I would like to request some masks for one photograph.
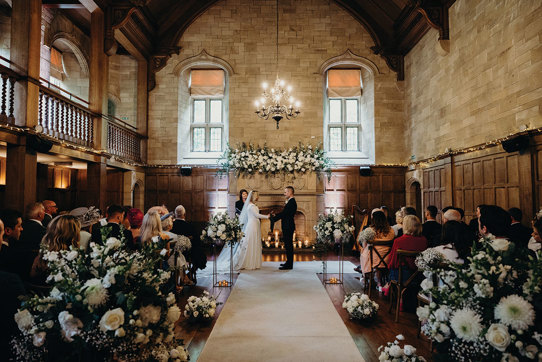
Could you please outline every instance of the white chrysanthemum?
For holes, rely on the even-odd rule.
[[[473,342],[478,339],[483,328],[481,324],[481,317],[477,313],[470,309],[467,308],[465,309],[455,311],[450,320],[451,326],[457,337],[464,340]]]
[[[516,330],[524,330],[533,325],[534,323],[535,313],[532,305],[523,298],[517,295],[510,295],[510,296],[501,298],[500,302],[495,308],[494,314],[496,319],[501,321],[502,323],[511,327]]]
[[[96,307],[102,305],[106,302],[108,296],[107,291],[103,286],[101,279],[95,278],[87,281],[84,286],[86,299],[87,304],[92,307]]]

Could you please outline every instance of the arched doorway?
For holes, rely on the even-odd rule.
[[[410,184],[409,195],[410,204],[415,207],[418,217],[422,220],[424,213],[422,209],[421,184],[417,181],[414,181]]]
[[[132,193],[133,207],[142,210],[144,209],[144,207],[143,192],[141,192],[141,188],[139,183],[135,183]]]

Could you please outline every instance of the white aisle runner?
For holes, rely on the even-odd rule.
[[[264,262],[261,270],[241,272],[199,358],[199,362],[221,361],[364,361],[343,322],[336,310],[316,273],[321,271],[321,262],[296,262],[293,270],[279,271],[277,262]],[[330,270],[336,269],[337,262],[329,262]],[[345,268],[349,271],[350,263],[346,263]]]

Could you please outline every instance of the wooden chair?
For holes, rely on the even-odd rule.
[[[368,273],[368,283],[366,283],[366,287],[368,287],[368,291],[367,293],[370,298],[371,295],[372,285],[374,278],[374,274],[377,269],[388,269],[388,265],[385,259],[390,253],[393,246],[394,239],[391,240],[381,241],[374,240],[370,242],[367,242],[367,247],[369,251],[369,258],[371,267],[371,271]],[[375,247],[377,246],[383,246],[387,247],[387,251],[382,253]],[[378,259],[378,263],[373,268],[374,262],[374,255],[376,255]]]
[[[359,206],[353,205],[352,210],[353,224],[355,228],[354,232],[355,238],[352,250],[359,252],[361,248],[359,244],[358,239],[359,234],[369,222],[369,213],[367,209],[362,210]]]
[[[402,276],[402,267],[405,263],[405,258],[414,258],[421,253],[418,251],[411,251],[399,249],[396,252],[399,266],[398,279],[397,281],[392,280],[389,285],[389,289],[390,305],[389,311],[390,313],[395,303],[396,312],[395,310],[395,322],[398,322],[401,301],[403,294],[407,288],[417,276],[420,273],[419,270],[414,271],[412,275],[405,281],[403,283]],[[393,300],[393,296],[395,293],[395,300]]]

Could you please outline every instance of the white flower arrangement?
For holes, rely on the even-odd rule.
[[[249,175],[258,174],[271,175],[269,174],[291,173],[326,172],[330,177],[331,171],[331,160],[325,154],[324,150],[320,147],[307,146],[300,144],[296,147],[292,147],[286,150],[270,148],[265,145],[262,147],[243,143],[236,148],[228,147],[222,157],[220,164],[222,172],[228,172],[233,169],[237,175],[244,174]]]
[[[232,244],[241,240],[244,235],[241,228],[237,215],[232,218],[229,217],[227,213],[218,213],[211,216],[206,228],[202,231],[201,240],[208,243],[213,243],[220,244],[227,243]]]
[[[374,240],[376,236],[376,234],[375,230],[371,227],[367,227],[359,233],[358,237],[358,241],[364,248],[368,241],[369,242],[370,242]]]
[[[418,257],[416,262],[427,278],[422,282],[421,287],[431,300],[431,304],[417,308],[417,315],[422,324],[422,332],[436,343],[437,352],[452,361],[474,360],[479,361],[514,361],[538,359],[542,358],[542,338],[538,338],[535,322],[537,310],[533,302],[541,299],[542,273],[542,261],[527,254],[526,248],[516,248],[513,242],[488,235],[473,246],[471,254],[465,265],[450,263],[442,264],[439,257],[428,250]],[[435,276],[440,280],[435,284],[433,280]]]
[[[354,229],[351,216],[345,216],[340,210],[330,212],[326,215],[319,215],[317,223],[314,228],[317,234],[317,238],[332,243],[340,240],[344,243],[348,242],[349,238],[353,235]]]
[[[216,307],[222,303],[217,302],[216,297],[212,296],[206,290],[201,297],[192,296],[188,298],[187,303],[184,309],[184,316],[193,322],[200,321],[207,321],[212,320],[214,316],[216,311]]]
[[[445,261],[444,255],[438,251],[433,248],[428,248],[419,254],[415,259],[415,263],[419,270],[426,271],[431,270],[432,267],[436,267],[441,263]]]
[[[375,317],[379,309],[379,305],[375,302],[369,299],[369,297],[365,294],[356,292],[346,295],[342,305],[343,308],[346,309],[349,315],[352,319],[359,320],[370,320]]]
[[[380,353],[379,357],[379,361],[384,362],[422,362],[427,361],[423,357],[416,355],[416,348],[410,345],[405,345],[401,348],[399,340],[404,340],[404,336],[400,335],[399,334],[394,342],[387,342],[386,346],[382,345],[377,349]]]
[[[50,274],[48,281],[53,287],[49,294],[43,297],[35,296],[25,300],[14,317],[20,332],[11,342],[18,360],[63,360],[68,356],[81,358],[81,353],[90,354],[94,360],[109,360],[114,357],[119,360],[186,361],[189,357],[180,341],[175,338],[174,325],[181,315],[174,295],[170,293],[170,272],[156,268],[163,263],[157,249],[159,243],[153,243],[137,252],[130,252],[124,249],[124,241],[103,236],[103,245],[91,243],[87,252],[76,249],[54,252],[42,250],[43,259],[47,261]]]

